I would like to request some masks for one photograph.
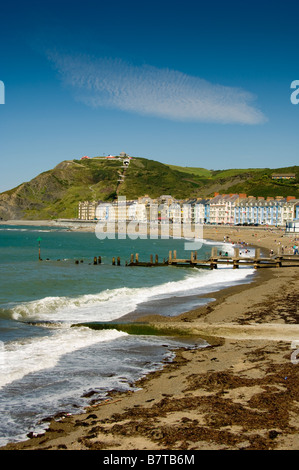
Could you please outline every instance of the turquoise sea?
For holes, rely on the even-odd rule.
[[[144,335],[132,335],[116,330],[95,330],[86,326],[72,327],[77,324],[92,322],[107,322],[124,321],[127,314],[142,315],[150,313],[173,316],[191,309],[210,300],[197,298],[202,294],[208,294],[237,283],[251,282],[254,273],[253,269],[247,268],[235,270],[226,267],[212,271],[194,268],[159,267],[151,268],[125,266],[125,262],[130,260],[131,253],[138,253],[140,261],[147,261],[158,253],[159,260],[168,257],[169,250],[177,250],[178,257],[190,257],[190,252],[185,252],[185,242],[181,239],[111,239],[99,240],[94,233],[74,232],[62,227],[1,226],[0,234],[0,445],[25,439],[29,432],[40,432],[47,428],[47,417],[62,413],[78,413],[93,400],[98,401],[105,398],[111,390],[134,390],[134,382],[139,378],[171,361],[177,347],[205,347],[206,343],[198,338],[194,344],[183,339]],[[206,241],[198,253],[198,258],[207,257],[215,243]],[[121,266],[112,266],[112,258],[120,256]],[[92,259],[101,256],[102,264],[94,265]],[[38,238],[40,242],[42,262],[38,260]],[[230,246],[219,243],[219,249],[231,250]]]

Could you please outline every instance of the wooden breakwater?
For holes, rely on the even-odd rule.
[[[121,263],[121,257],[112,257],[112,266],[121,266],[123,265],[133,267],[163,267],[167,266],[180,267],[190,267],[212,269],[216,269],[222,265],[226,265],[231,266],[234,270],[240,267],[254,267],[254,269],[272,267],[286,267],[295,266],[299,267],[299,255],[285,255],[280,253],[267,257],[261,255],[261,250],[257,247],[253,257],[242,255],[239,248],[234,248],[234,254],[231,256],[218,250],[217,247],[213,247],[210,256],[206,259],[199,259],[196,251],[190,253],[190,258],[178,258],[176,250],[169,251],[168,258],[159,259],[157,253],[155,257],[151,254],[148,261],[140,260],[138,253],[130,255],[130,260]],[[95,256],[89,264],[98,265],[102,264],[102,256]],[[85,261],[81,260],[75,260],[75,264],[79,265]],[[42,260],[39,254],[39,260]],[[47,257],[46,261],[50,261]]]
[[[218,266],[223,265],[228,265],[237,270],[240,266],[245,267],[253,267],[256,269],[270,267],[276,267],[299,266],[299,255],[287,255],[277,254],[269,257],[261,256],[261,250],[257,247],[253,257],[246,256],[242,256],[239,248],[234,248],[234,255],[230,256],[226,253],[218,252],[217,247],[213,247],[209,259],[198,259],[198,255],[196,251],[190,253],[190,258],[178,258],[176,250],[172,251],[169,251],[168,258],[161,261],[159,261],[158,255],[150,255],[150,259],[147,261],[141,261],[138,253],[134,254],[131,254],[130,261],[125,261],[125,266],[138,267],[159,267],[163,266],[186,267],[193,267],[211,269],[217,269]],[[112,257],[112,265],[121,265],[120,257]],[[101,257],[94,257],[94,264],[101,264]]]

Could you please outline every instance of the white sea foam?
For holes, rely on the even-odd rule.
[[[65,322],[69,324],[74,323],[97,321],[111,321],[123,316],[135,310],[139,304],[159,298],[166,298],[174,295],[180,297],[205,293],[215,291],[233,284],[243,282],[254,273],[254,269],[242,269],[234,270],[230,267],[219,267],[219,269],[211,271],[194,269],[190,270],[187,276],[182,281],[172,281],[151,287],[107,289],[97,294],[91,294],[75,297],[47,297],[19,305],[11,306],[11,315],[15,320]]]
[[[3,232],[13,231],[16,232],[21,232],[40,233],[51,233],[59,231],[60,232],[68,231],[68,229],[67,228],[57,227],[59,228],[43,229],[23,228],[6,228],[0,227],[0,231]]]
[[[0,373],[0,388],[14,381],[22,378],[27,374],[54,367],[62,356],[66,354],[99,342],[110,341],[128,334],[114,330],[106,330],[96,331],[88,328],[81,327],[79,328],[60,328],[53,331],[51,335],[45,337],[35,338],[31,338],[9,342],[2,346],[1,350]]]
[[[90,354],[92,368],[94,359],[97,364],[97,357],[94,357],[94,349],[103,351],[102,359],[105,367],[110,367],[105,358],[110,357],[109,345],[113,345],[112,361],[120,356],[125,359],[127,369],[126,343],[132,339],[124,333],[113,330],[94,330],[82,327],[70,328],[70,324],[97,321],[112,321],[135,310],[141,304],[153,300],[181,297],[177,303],[184,302],[183,296],[196,295],[212,292],[237,283],[248,282],[255,271],[249,268],[234,270],[230,267],[222,266],[216,270],[184,269],[183,280],[166,282],[152,287],[122,287],[106,289],[94,294],[79,295],[75,297],[67,296],[49,296],[28,302],[5,304],[0,313],[5,325],[7,320],[13,319],[26,322],[34,321],[39,322],[40,327],[44,326],[45,335],[40,334],[40,329],[33,328],[33,335],[15,339],[6,343],[0,342],[0,387],[2,395],[8,394],[9,399],[2,398],[8,409],[15,410],[10,414],[11,422],[7,422],[3,412],[4,435],[18,434],[16,424],[21,423],[21,429],[27,429],[27,417],[30,421],[37,399],[37,381],[39,385],[40,398],[46,396],[51,374],[55,375],[61,367],[62,375],[53,379],[53,397],[48,398],[54,408],[59,409],[61,398],[67,388],[73,386],[72,380],[65,389],[64,367],[71,364],[71,373],[74,367],[74,376],[79,383],[90,384],[81,379],[79,362]],[[232,255],[234,246],[221,242],[208,242],[204,244],[216,246]],[[114,387],[113,377],[109,382],[97,375],[94,383]],[[29,325],[22,325],[21,333],[28,334],[30,329]],[[165,268],[165,281],[168,274],[172,279],[171,271],[178,268]],[[27,413],[23,408],[22,396],[28,408]],[[109,277],[106,278],[104,286],[109,286]],[[157,282],[160,282],[161,276],[158,270]],[[42,292],[47,293],[47,285],[45,281],[45,288]],[[137,268],[131,268],[135,276]],[[142,276],[138,283],[142,286]],[[113,285],[118,285],[116,278]],[[118,362],[114,368],[118,370]],[[140,354],[138,348],[135,354]],[[31,400],[30,407],[27,400]],[[45,403],[41,400],[43,408]]]
[[[95,331],[88,328],[70,328],[70,324],[97,321],[112,321],[134,311],[139,304],[152,300],[171,297],[182,297],[212,292],[237,283],[249,282],[254,272],[254,268],[238,269],[234,270],[224,265],[215,270],[203,270],[190,268],[183,280],[166,282],[155,286],[149,287],[107,289],[97,294],[88,294],[75,297],[58,296],[54,297],[47,297],[29,302],[7,306],[6,313],[10,312],[10,316],[16,320],[23,321],[51,322],[50,325],[40,323],[46,327],[52,326],[51,333],[47,336],[31,338],[9,342],[1,349],[0,374],[0,387],[19,379],[30,373],[53,367],[63,355],[102,341],[109,341],[117,338],[125,334],[114,330]]]

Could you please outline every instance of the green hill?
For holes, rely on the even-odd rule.
[[[109,160],[102,158],[64,161],[51,170],[42,173],[30,181],[22,184],[11,190],[0,194],[0,216],[4,219],[32,219],[73,218],[77,217],[78,205],[79,201],[92,200],[112,201],[119,195],[124,195],[128,199],[134,199],[146,194],[154,198],[164,194],[169,194],[178,199],[213,196],[214,192],[225,193],[244,193],[255,196],[284,196],[292,195],[299,199],[299,167],[291,167],[276,169],[246,169],[208,170],[201,168],[182,167],[164,164],[156,161],[143,158],[133,158],[127,168],[123,169],[121,160]],[[290,173],[296,173],[296,179],[291,181],[275,181],[271,178],[272,173]]]
[[[299,198],[299,166],[286,167],[273,169],[266,168],[262,169],[258,168],[242,169],[210,170],[206,170],[202,168],[198,168],[182,167],[169,165],[170,167],[182,172],[187,172],[195,178],[202,185],[201,196],[210,196],[215,192],[230,194],[231,193],[245,193],[256,197],[281,196],[285,197],[292,196]],[[272,180],[272,173],[294,173],[297,177],[293,180]]]

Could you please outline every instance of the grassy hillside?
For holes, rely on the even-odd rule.
[[[184,167],[172,165],[168,165],[169,167],[170,168],[177,171],[190,174],[195,176],[207,178],[211,177],[213,172],[212,170],[208,170],[203,168],[189,167]]]
[[[79,201],[94,200],[113,201],[118,195],[124,195],[130,200],[146,194],[156,197],[162,194],[171,194],[176,197],[187,197],[197,195],[201,185],[199,181],[192,181],[189,174],[185,174],[172,170],[168,166],[155,161],[140,158],[132,159],[129,167],[126,171],[126,177],[123,185],[118,184],[119,176],[123,171],[122,162],[117,160],[95,159],[64,161],[51,170],[42,173],[29,182],[25,183],[11,190],[0,194],[0,217],[5,219],[14,218],[40,219],[49,218],[72,218],[77,217]]]
[[[299,198],[299,166],[286,167],[274,169],[265,168],[263,169],[237,169],[215,170],[205,170],[201,168],[188,168],[176,166],[177,171],[182,171],[187,172],[199,181],[203,186],[201,192],[203,196],[210,196],[215,192],[230,194],[231,193],[245,193],[256,197],[281,196],[285,197],[290,195]],[[297,179],[293,180],[272,180],[272,173],[295,173]],[[172,168],[174,166],[168,165]]]
[[[120,162],[108,162],[104,160],[98,161],[94,160],[82,161],[72,160],[74,161],[64,161],[51,170],[42,173],[29,182],[25,183],[10,191],[5,192],[0,195],[0,216],[4,218],[12,218],[23,217],[31,219],[54,218],[61,217],[72,218],[77,216],[77,209],[79,201],[84,200],[110,200],[114,198],[117,186],[118,172],[121,166]]]
[[[225,193],[244,193],[255,196],[284,196],[292,195],[299,199],[299,167],[292,167],[276,169],[246,169],[208,170],[201,168],[182,167],[163,164],[159,162],[142,158],[134,158],[125,172],[125,178],[123,183],[119,183],[119,175],[124,172],[121,161],[101,159],[77,160],[64,161],[51,170],[42,173],[30,181],[0,195],[0,217],[7,219],[25,218],[29,219],[70,218],[77,217],[78,205],[79,201],[92,200],[112,201],[119,195],[123,195],[130,199],[134,199],[147,194],[153,198],[165,194],[170,194],[179,199],[195,197],[206,197],[213,196],[214,192]],[[282,173],[296,173],[296,181],[273,181],[271,176],[273,172]]]
[[[142,158],[132,160],[127,170],[125,180],[120,189],[119,195],[124,195],[129,199],[134,199],[146,194],[154,198],[164,194],[169,194],[176,198],[185,198],[198,196],[202,185],[201,181],[197,178],[193,178],[191,174],[173,169],[168,166],[155,161]]]

